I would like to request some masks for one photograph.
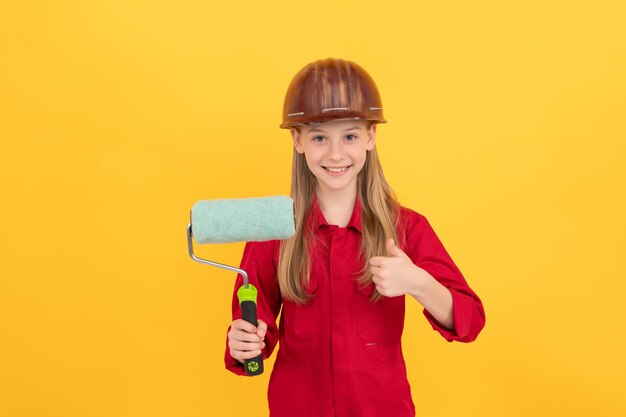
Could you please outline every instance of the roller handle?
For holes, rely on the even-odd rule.
[[[256,302],[249,300],[240,302],[242,314],[243,319],[256,327],[258,324],[257,319]],[[245,371],[248,376],[254,376],[259,375],[263,373],[263,357],[262,353],[255,358],[249,359],[244,359],[244,365]]]

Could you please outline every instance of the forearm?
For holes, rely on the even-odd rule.
[[[423,269],[419,269],[419,273],[422,275],[418,281],[420,284],[410,294],[442,325],[451,330],[454,330],[453,307],[453,303],[452,296],[449,290]]]

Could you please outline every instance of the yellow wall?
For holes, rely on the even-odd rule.
[[[418,2],[328,1],[231,1],[110,1],[4,2],[0,8],[0,231],[0,417],[264,416],[269,372],[256,379],[235,377],[223,369],[222,358],[234,275],[189,260],[185,234],[191,204],[200,199],[250,197],[288,193],[291,152],[288,133],[279,128],[283,96],[291,77],[305,64],[318,58],[341,57],[357,61],[371,73],[380,88],[388,124],[379,127],[378,145],[386,175],[404,204],[425,215],[485,306],[488,325],[473,344],[448,343],[429,327],[416,302],[409,302],[404,347],[418,416],[614,416],[626,413],[623,390],[626,385],[624,284],[626,143],[626,8],[623,1],[422,1]],[[238,264],[243,244],[199,248],[201,255],[227,263]]]

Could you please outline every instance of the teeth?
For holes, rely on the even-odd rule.
[[[333,172],[337,173],[345,171],[348,167],[340,168],[333,168],[325,167],[325,169],[331,172]]]

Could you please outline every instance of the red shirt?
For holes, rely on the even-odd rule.
[[[268,399],[271,417],[402,417],[415,415],[401,347],[405,308],[405,296],[383,297],[377,304],[368,302],[375,285],[360,289],[355,279],[363,261],[359,262],[358,252],[361,239],[361,208],[358,197],[347,227],[328,225],[315,199],[309,220],[315,235],[321,239],[310,248],[312,270],[308,292],[315,295],[305,306],[282,299],[276,277],[279,241],[247,242],[240,267],[248,273],[250,282],[258,288],[258,318],[269,324],[265,340],[264,357],[269,357],[280,339],[280,346],[269,382]],[[402,206],[398,228],[399,245],[417,266],[424,269],[451,291],[453,302],[454,331],[446,329],[424,308],[423,313],[434,329],[448,341],[472,342],[485,325],[485,315],[481,300],[470,288],[424,216]],[[226,346],[225,367],[238,375],[245,375],[243,365],[231,357]],[[233,321],[242,317],[236,294],[233,294]],[[242,277],[238,276],[234,292],[242,285]],[[282,304],[280,327],[275,325]]]

